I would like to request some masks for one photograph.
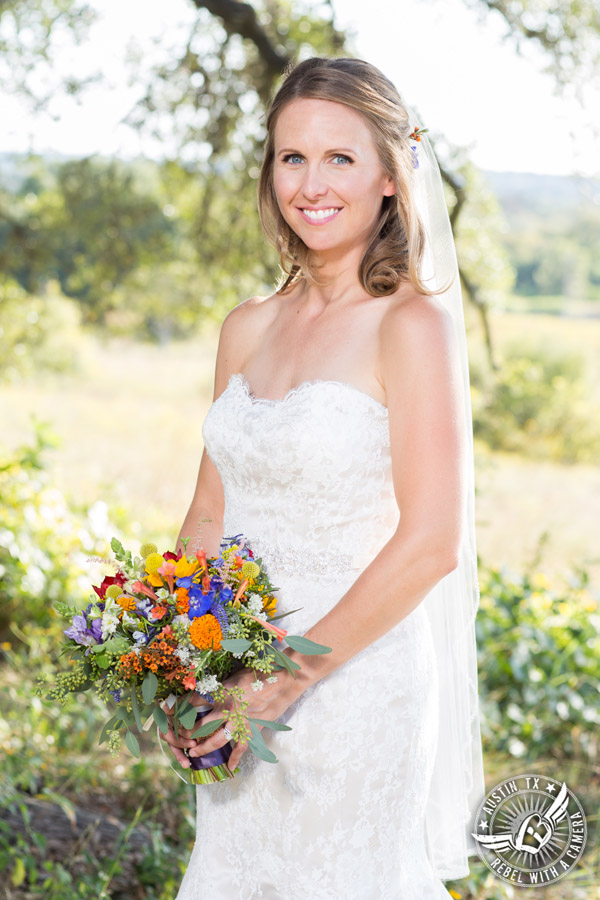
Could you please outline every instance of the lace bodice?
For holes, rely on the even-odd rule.
[[[327,676],[310,685],[278,719],[292,728],[289,732],[263,728],[262,736],[279,761],[270,765],[247,751],[240,760],[240,774],[224,783],[197,786],[197,837],[178,900],[368,900],[450,900],[426,852],[425,821],[428,792],[438,744],[438,675],[429,617],[422,605]],[[339,381],[306,381],[280,399],[254,398],[243,374],[233,373],[224,391],[209,408],[203,427],[204,444],[221,477],[225,494],[224,536],[245,535],[278,591],[277,611],[289,613],[281,622],[289,634],[303,634],[336,605],[396,530],[400,515],[394,492],[387,407],[354,386]]]
[[[286,575],[338,575],[350,571],[359,572],[370,562],[398,525],[399,512],[393,488],[387,408],[368,394],[345,382],[320,380],[306,381],[277,400],[254,397],[242,373],[233,373],[226,388],[211,407],[203,425],[205,448],[221,474],[225,497],[224,534],[244,532],[257,556],[262,556],[268,570]]]

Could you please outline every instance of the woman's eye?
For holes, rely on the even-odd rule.
[[[303,159],[299,154],[288,154],[283,157],[284,163],[294,159]],[[348,162],[348,163],[352,163],[353,161],[351,158],[343,154],[335,154],[331,159],[342,159]]]

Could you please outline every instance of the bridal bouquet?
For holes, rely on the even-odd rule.
[[[112,541],[115,575],[105,577],[82,612],[57,602],[54,609],[72,621],[60,654],[68,656],[69,670],[58,673],[46,699],[64,702],[69,692],[95,690],[113,714],[101,730],[99,743],[106,742],[114,753],[124,732],[126,746],[136,756],[141,755],[135,729],[140,733],[156,724],[160,733],[166,734],[170,723],[177,736],[180,726],[190,730],[212,707],[200,711],[189,701],[195,691],[210,704],[232,697],[234,705],[227,718],[234,741],[248,741],[249,748],[264,761],[278,762],[262,738],[258,725],[280,730],[291,730],[286,724],[244,716],[248,704],[240,687],[225,688],[223,679],[244,666],[254,671],[253,690],[262,687],[257,672],[267,673],[267,681],[277,681],[276,670],[301,668],[273,643],[284,638],[291,648],[308,655],[330,652],[330,648],[298,635],[292,636],[273,623],[294,611],[275,615],[277,597],[260,558],[255,559],[242,534],[222,539],[219,556],[208,558],[203,548],[190,555],[181,551],[160,553],[154,544],[143,544],[139,557],[127,552],[115,537]],[[234,777],[227,764],[232,748],[230,744],[202,757],[191,757],[190,782],[209,783]],[[219,718],[193,731],[193,738],[205,739],[227,720]],[[47,689],[43,680],[35,692],[41,696]]]

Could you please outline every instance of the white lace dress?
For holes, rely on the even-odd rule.
[[[197,831],[193,852],[176,900],[441,900],[451,896],[433,872],[424,841],[425,808],[437,742],[438,680],[428,615],[421,605],[383,636],[304,692],[278,720],[292,726],[292,732],[262,728],[262,737],[278,758],[277,764],[261,761],[249,750],[241,757],[239,774],[227,782],[197,786]],[[302,634],[337,603],[394,532],[400,517],[393,490],[387,408],[355,387],[336,381],[307,381],[278,401],[253,397],[243,376],[236,372],[208,412],[202,429],[205,445],[220,474],[225,492],[224,535],[245,534],[278,590],[278,611],[301,608],[279,622],[291,634]]]

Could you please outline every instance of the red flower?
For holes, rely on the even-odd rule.
[[[181,549],[176,554],[172,551],[168,551],[162,554],[162,555],[165,560],[170,560],[177,561],[183,556]]]
[[[116,584],[122,586],[127,579],[123,573],[118,573],[114,576],[106,576],[100,586],[101,587],[93,586],[94,590],[102,600],[105,598],[106,591],[109,586]]]

